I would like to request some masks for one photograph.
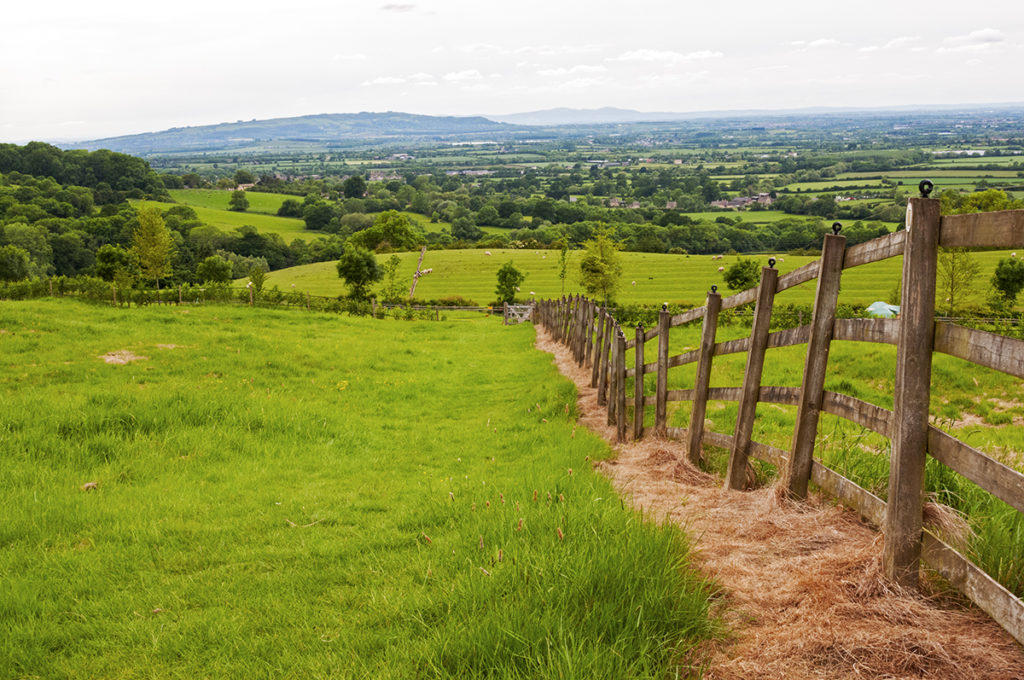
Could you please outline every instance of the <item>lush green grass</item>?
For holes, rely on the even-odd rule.
[[[171,197],[177,202],[192,206],[220,210],[228,210],[233,190],[193,189],[169,190]],[[261,213],[276,216],[278,210],[286,199],[296,200],[301,203],[304,197],[292,195],[249,191],[245,193],[250,206],[246,212],[251,213]]]
[[[189,205],[197,214],[198,219],[205,224],[214,226],[229,232],[246,225],[255,227],[260,233],[277,233],[288,243],[297,238],[309,241],[325,234],[306,230],[304,221],[296,218],[288,218],[252,212],[237,212],[224,209],[209,208],[196,205]],[[135,205],[154,205],[163,210],[169,208],[168,204],[148,201],[135,201]]]
[[[1019,379],[938,353],[934,359],[930,410],[936,425],[1008,465],[1024,472],[1024,404]],[[1024,515],[932,459],[928,460],[926,485],[933,498],[966,514],[976,535],[968,550],[970,557],[1018,595],[1024,594]],[[890,446],[887,439],[837,417],[822,414],[815,452],[815,457],[884,499],[887,494]],[[896,351],[893,346],[836,341],[831,347],[825,389],[847,394],[892,410]],[[786,450],[790,448],[797,407],[759,403],[752,439]],[[762,379],[764,385],[799,387],[807,346],[769,349]],[[712,387],[737,387],[742,384],[746,353],[719,356],[714,360],[711,381]],[[708,403],[707,418],[710,429],[732,435],[737,412],[737,403],[714,401]],[[700,324],[692,324],[671,332],[670,355],[679,354],[699,346]],[[693,388],[696,366],[692,364],[669,370],[669,389]],[[690,402],[670,403],[670,425],[688,427]],[[718,342],[748,335],[749,327],[726,325],[718,329]],[[727,456],[717,451],[710,459],[711,467],[724,474]],[[644,346],[648,363],[657,352],[656,339]],[[646,375],[644,391],[654,394],[656,375]],[[761,479],[773,472],[771,466],[758,464]],[[653,422],[653,409],[648,409],[647,418]]]
[[[521,287],[520,299],[530,299],[531,290],[538,299],[561,295],[561,282],[558,277],[558,251],[540,250],[475,250],[427,251],[422,267],[434,269],[430,275],[421,278],[416,290],[417,298],[432,299],[458,294],[484,305],[495,299],[496,272],[504,262],[511,260],[528,275]],[[687,256],[624,252],[622,284],[618,300],[623,303],[659,304],[666,301],[700,304],[713,283],[728,294],[719,267],[728,268],[738,256],[726,256],[718,261],[707,255]],[[840,300],[852,304],[866,304],[889,297],[900,277],[902,258],[892,258],[882,262],[851,269],[844,273]],[[316,295],[335,296],[346,292],[346,285],[338,278],[334,262],[323,262],[275,271],[268,275],[267,284],[290,290],[293,283],[297,289]],[[981,268],[974,295],[966,301],[981,302],[998,260],[1007,256],[1007,251],[975,252]],[[806,284],[781,293],[780,302],[809,303],[813,301],[814,285]],[[572,251],[566,294],[583,293],[578,274],[581,251]],[[410,283],[419,256],[418,252],[400,254],[399,276]],[[814,257],[780,255],[777,267],[784,273],[810,262]],[[768,256],[750,256],[766,266]]]
[[[295,677],[662,678],[682,673],[690,647],[714,631],[708,617],[708,587],[686,567],[686,540],[678,529],[654,526],[627,509],[589,462],[611,454],[604,442],[575,425],[574,389],[533,346],[531,326],[505,328],[493,319],[457,323],[395,322],[236,307],[115,309],[58,301],[0,304],[0,411],[0,677]],[[124,365],[107,365],[99,356],[120,349],[148,358]]]

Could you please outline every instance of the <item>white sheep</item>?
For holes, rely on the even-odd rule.
[[[721,267],[718,267],[718,271],[720,272],[724,272],[725,268],[723,266],[719,266]]]
[[[1011,252],[1010,257],[1016,257],[1016,253],[1015,252]]]
[[[633,286],[637,285],[637,283],[634,279],[631,283],[632,286],[633,284]]]

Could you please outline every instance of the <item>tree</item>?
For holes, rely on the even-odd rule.
[[[256,265],[251,268],[249,272],[249,284],[252,288],[255,295],[258,296],[262,291],[265,281],[266,271],[260,266]]]
[[[320,231],[324,230],[335,216],[334,208],[329,204],[321,201],[316,201],[305,206],[302,211],[302,217],[305,222],[305,227],[309,230]]]
[[[525,279],[526,275],[518,270],[511,259],[497,271],[497,282],[496,293],[500,301],[510,304],[514,302],[515,296],[518,289],[521,284]]]
[[[277,216],[288,217],[301,217],[303,213],[302,205],[295,199],[285,199],[277,211]]]
[[[229,200],[229,209],[233,211],[242,212],[246,211],[249,206],[249,202],[244,191],[242,190],[234,190]]]
[[[146,206],[137,211],[138,225],[132,236],[132,248],[137,258],[142,275],[147,279],[155,280],[158,290],[160,285],[160,280],[171,272],[171,259],[173,252],[173,243],[159,208],[152,206]]]
[[[342,192],[345,198],[362,198],[367,190],[367,185],[365,179],[360,175],[352,175],[345,180],[342,186]]]
[[[452,236],[457,239],[468,241],[478,241],[483,235],[483,231],[477,227],[471,217],[459,217],[453,220],[451,230]]]
[[[226,283],[231,280],[233,267],[231,262],[217,255],[213,255],[206,258],[197,266],[196,275],[201,282],[208,283]]]
[[[1012,304],[1020,291],[1024,286],[1024,262],[1016,258],[1004,258],[999,261],[992,278],[991,283],[1005,301]]]
[[[22,248],[12,245],[0,246],[0,281],[18,281],[29,277],[30,260],[29,253]]]
[[[369,284],[379,281],[383,278],[384,272],[378,264],[375,255],[367,249],[358,247],[347,250],[336,264],[338,274],[350,287],[350,297],[358,299],[365,299],[368,295]]]
[[[235,171],[233,178],[236,185],[245,184],[252,184],[256,182],[254,175],[248,171],[243,169],[239,169]]]
[[[564,237],[559,241],[560,245],[560,251],[558,264],[559,268],[558,274],[561,284],[561,295],[564,296],[565,292],[565,284],[568,272],[569,258],[569,251],[568,242]]]
[[[397,275],[398,268],[401,262],[400,258],[396,255],[392,255],[382,267],[382,277],[385,281],[381,291],[381,297],[384,302],[391,303],[395,303],[400,302],[403,295],[404,289],[402,282],[398,280]]]
[[[370,228],[358,232],[348,239],[350,244],[369,250],[410,250],[420,245],[424,240],[421,232],[411,224],[406,216],[394,210],[389,210],[379,214]]]
[[[954,316],[958,300],[962,300],[969,292],[972,284],[980,272],[980,266],[967,249],[963,248],[940,248],[938,258],[938,293],[945,296],[948,307],[948,316]]]
[[[732,265],[727,269],[723,275],[724,280],[729,289],[734,290],[744,290],[754,287],[759,283],[761,274],[761,269],[755,260],[741,257]]]
[[[105,244],[97,250],[94,268],[96,275],[107,281],[113,281],[125,278],[123,275],[119,277],[121,273],[133,274],[137,266],[137,260],[133,252],[112,244]]]
[[[607,304],[613,300],[619,285],[622,271],[621,259],[619,252],[620,245],[613,240],[607,230],[602,230],[597,233],[594,238],[585,242],[583,255],[580,264],[581,283],[586,291],[592,295],[600,295],[602,300]]]

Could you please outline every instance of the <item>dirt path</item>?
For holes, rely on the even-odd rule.
[[[544,329],[538,328],[537,348],[553,354],[558,368],[578,386],[580,421],[609,441],[618,452],[617,458],[597,465],[636,507],[684,526],[694,542],[696,564],[720,585],[724,594],[722,612],[731,636],[711,650],[707,679],[906,678],[1021,680],[1024,676],[1024,649],[981,611],[962,607],[946,596],[921,597],[903,593],[880,577],[881,536],[853,512],[816,497],[802,505],[780,500],[772,487],[744,493],[723,491],[719,480],[687,465],[681,443],[651,438],[615,446],[613,429],[605,425],[605,410],[596,403],[596,390],[589,387],[590,371],[578,368],[567,349],[551,340]]]

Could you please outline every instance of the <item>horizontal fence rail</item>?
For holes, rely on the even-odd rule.
[[[925,196],[908,200],[907,229],[847,248],[838,224],[825,240],[820,259],[779,277],[770,259],[757,287],[723,298],[713,286],[703,306],[672,315],[664,307],[652,328],[637,327],[627,334],[614,317],[614,311],[580,296],[538,301],[534,319],[571,349],[579,364],[590,368],[591,382],[620,442],[653,434],[687,442],[687,458],[700,463],[704,445],[730,451],[726,485],[743,490],[747,482],[746,460],[751,456],[777,466],[792,497],[802,498],[810,482],[858,512],[884,532],[883,561],[887,577],[909,587],[917,587],[922,559],[997,621],[1020,642],[1024,644],[1024,602],[923,526],[924,472],[927,455],[1024,513],[1024,475],[928,423],[932,356],[937,352],[1024,379],[1024,341],[962,326],[934,315],[938,246],[978,248],[1024,248],[1024,210],[940,217],[938,201]],[[831,414],[892,440],[888,503],[813,458],[819,415]],[[898,353],[893,410],[823,388],[831,342],[846,341],[895,345]],[[903,257],[901,318],[835,319],[842,271],[902,255]],[[761,402],[798,407],[791,449],[786,451],[750,439],[756,404]],[[814,281],[817,287],[810,324],[768,333],[774,297],[781,291]],[[807,345],[800,387],[760,384],[767,349]],[[750,336],[716,342],[718,312],[755,303]],[[709,387],[714,358],[744,352],[748,355],[742,386]],[[738,403],[737,421],[733,433],[712,432],[704,427],[708,400]],[[699,321],[702,325],[700,346],[670,353],[670,329]],[[669,390],[669,369],[696,363],[694,386]],[[669,427],[668,403],[690,403],[690,428]],[[625,368],[625,352],[634,352],[633,368]],[[645,428],[646,417],[652,415],[653,429]],[[654,353],[645,345],[657,341]]]

